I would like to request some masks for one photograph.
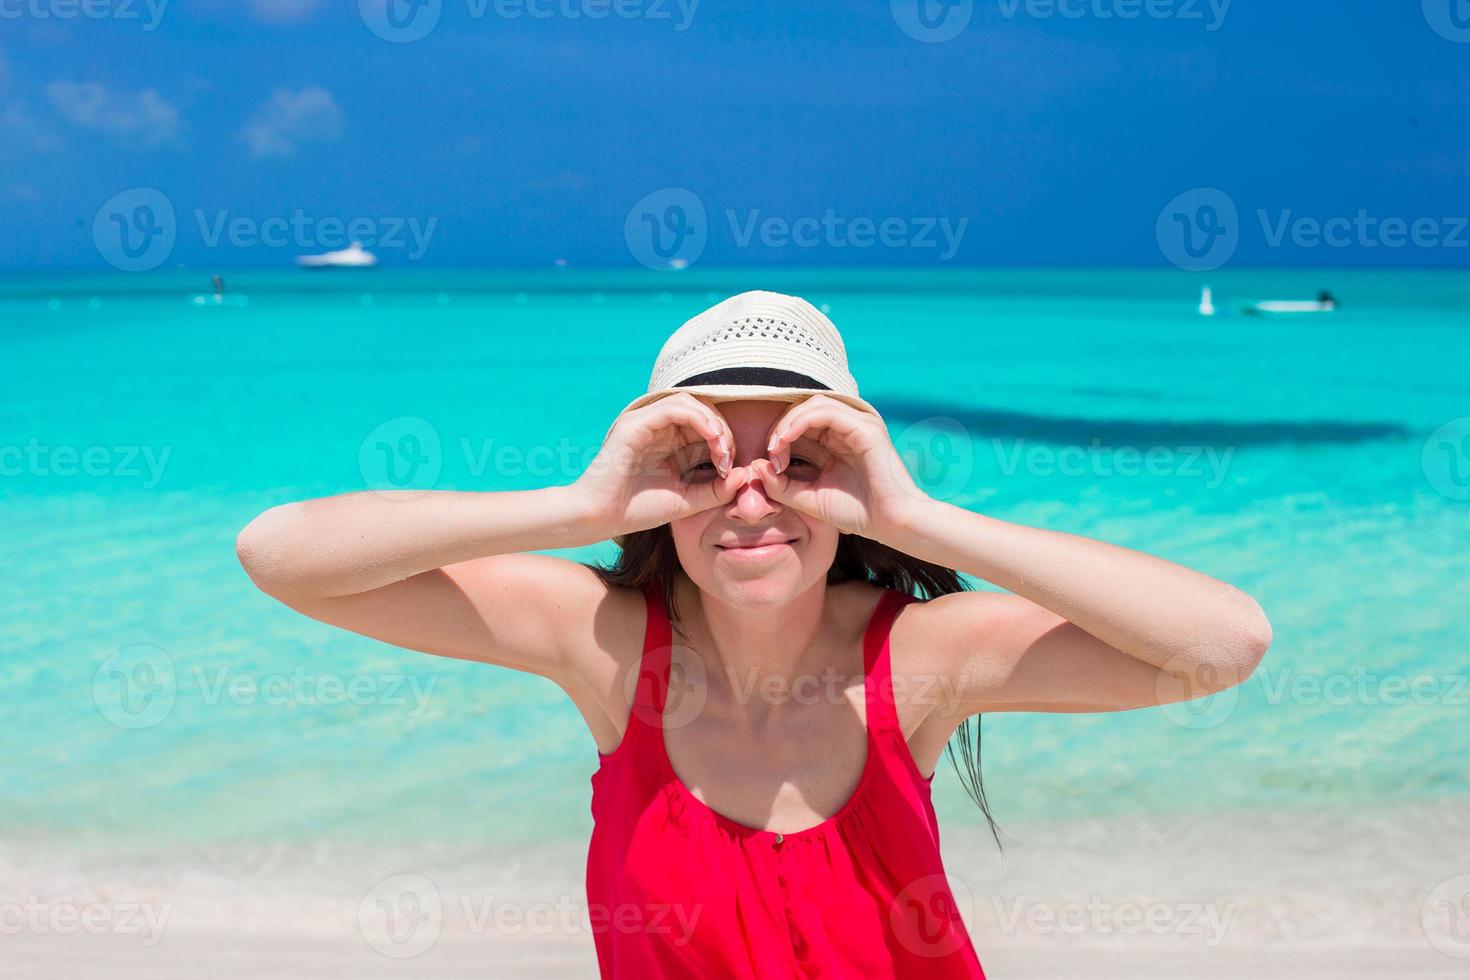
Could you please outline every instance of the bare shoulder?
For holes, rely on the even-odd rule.
[[[609,752],[621,742],[631,707],[629,677],[636,675],[641,660],[647,626],[647,601],[641,591],[607,584],[599,577],[600,591],[592,617],[570,637],[569,670],[561,685],[579,709],[601,752]]]
[[[890,655],[900,719],[917,757],[935,755],[954,729],[969,713],[973,690],[995,680],[990,675],[1004,675],[1009,667],[996,652],[1015,620],[1028,616],[1038,607],[1011,594],[967,590],[908,605],[901,610],[890,633]]]
[[[967,591],[943,595],[931,600],[913,603],[902,610],[894,625],[892,635],[892,655],[907,668],[923,671],[943,670],[957,665],[957,653],[972,654],[989,646],[1018,620],[1033,616],[1040,608],[1030,601],[1008,593]]]

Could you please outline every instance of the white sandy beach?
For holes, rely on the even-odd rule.
[[[1461,854],[1470,815],[1462,804],[1438,803],[1379,810],[1283,811],[1175,818],[1156,816],[1012,828],[1003,861],[977,828],[961,827],[947,835],[946,856],[967,921],[990,977],[1028,980],[1241,977],[1464,977],[1470,969],[1470,932],[1463,921],[1426,914],[1426,900],[1466,871],[1446,856]],[[3,975],[33,977],[196,978],[203,963],[214,977],[479,977],[560,978],[596,976],[592,937],[583,919],[580,847],[565,845],[544,850],[466,855],[324,849],[192,856],[185,867],[161,857],[116,866],[97,861],[62,873],[33,848],[0,851],[6,907]],[[384,909],[405,914],[397,926],[386,923]],[[85,913],[100,917],[92,928],[77,925]]]
[[[4,975],[33,978],[109,977],[115,980],[195,980],[203,974],[214,980],[351,977],[361,980],[393,980],[397,978],[516,978],[520,980],[565,980],[598,975],[589,943],[575,948],[550,940],[523,942],[505,940],[459,939],[438,942],[429,954],[410,960],[390,960],[366,950],[356,935],[330,941],[261,936],[235,937],[202,934],[176,937],[144,956],[115,938],[88,937],[45,942],[7,937]],[[1330,947],[1259,950],[1217,950],[1205,955],[1129,950],[1079,950],[997,949],[983,956],[987,975],[994,980],[1218,980],[1245,977],[1278,978],[1285,980],[1339,980],[1343,978],[1422,978],[1426,980],[1464,980],[1467,964],[1424,948],[1389,949]]]

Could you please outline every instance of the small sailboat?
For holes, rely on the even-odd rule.
[[[318,255],[296,257],[296,261],[299,267],[313,269],[338,268],[371,268],[377,264],[377,257],[363,248],[359,242],[353,242],[349,248]]]
[[[1213,301],[1213,296],[1211,288],[1207,284],[1202,290],[1198,311],[1201,316],[1212,316],[1216,315],[1217,311]]]
[[[1249,315],[1288,315],[1317,314],[1334,312],[1337,308],[1337,301],[1330,292],[1322,290],[1316,300],[1273,300],[1258,302],[1245,307],[1243,311]]]

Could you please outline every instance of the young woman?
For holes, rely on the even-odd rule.
[[[876,411],[859,397],[836,327],[802,299],[752,292],[725,301],[681,327],[661,350],[648,391],[618,417],[590,469],[568,486],[509,493],[356,494],[287,505],[265,512],[239,535],[239,557],[258,587],[308,616],[400,646],[537,673],[557,683],[579,709],[599,749],[587,883],[589,910],[603,977],[983,977],[944,877],[929,781],[950,738],[978,751],[978,717],[984,711],[1117,711],[1203,696],[1245,680],[1270,644],[1270,627],[1254,600],[1226,584],[1154,557],[1067,534],[1011,524],[929,499],[907,474]],[[611,538],[622,546],[616,565],[603,570],[529,552],[587,545]],[[1003,586],[1010,594],[965,592],[955,570]],[[967,785],[982,805],[977,758],[966,756]]]

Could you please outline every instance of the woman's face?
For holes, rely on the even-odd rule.
[[[728,504],[674,521],[670,524],[678,557],[685,573],[699,588],[728,603],[746,605],[783,605],[825,578],[835,558],[839,537],[836,527],[806,517],[768,497],[757,478],[740,488]],[[720,402],[716,407],[730,428],[734,443],[734,467],[747,467],[753,460],[765,457],[773,424],[791,407],[788,403],[768,401]],[[814,479],[825,463],[825,453],[813,442],[802,439],[795,442],[786,474],[793,480]],[[714,479],[713,467],[705,458],[690,479]]]

